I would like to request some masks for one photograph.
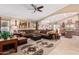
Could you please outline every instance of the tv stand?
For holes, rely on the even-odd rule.
[[[0,55],[5,54],[3,53],[11,50],[13,50],[15,52],[17,52],[17,41],[19,40],[15,39],[10,39],[12,40],[8,40],[0,41]]]

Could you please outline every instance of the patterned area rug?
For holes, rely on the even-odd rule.
[[[60,40],[54,41],[55,40],[50,40],[42,39],[37,41],[33,41],[30,39],[28,39],[28,43],[20,46],[18,48],[18,52],[17,53],[13,53],[10,55],[28,55],[28,54],[23,52],[23,50],[26,50],[28,49],[28,47],[34,46],[39,48],[43,50],[43,55],[46,55],[50,53],[58,44]],[[31,55],[33,55],[32,53]],[[27,51],[25,51],[25,52],[26,52]]]

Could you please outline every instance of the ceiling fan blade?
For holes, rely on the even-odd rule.
[[[36,6],[33,4],[30,5],[36,10]]]
[[[37,7],[37,9],[41,9],[45,6],[39,6],[41,7]]]
[[[39,12],[41,12],[43,11],[38,9]]]

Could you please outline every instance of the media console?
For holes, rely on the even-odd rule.
[[[19,40],[15,39],[10,39],[12,40],[6,40],[0,41],[0,55],[5,54],[3,53],[11,50],[13,50],[13,52],[17,52],[17,41]]]

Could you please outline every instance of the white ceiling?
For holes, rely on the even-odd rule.
[[[42,8],[43,12],[37,12],[33,13],[33,10],[29,10],[29,7],[31,7],[31,5],[25,4],[2,4],[4,5],[0,4],[0,16],[11,16],[19,18],[17,17],[22,18],[28,19],[27,18],[33,21],[39,20],[44,17],[50,14],[55,12],[60,9],[68,5],[62,4],[40,4],[43,5],[44,6],[43,10]],[[37,6],[41,5],[39,4],[37,4]],[[59,16],[58,18],[60,18]],[[57,18],[57,17],[56,16],[56,18]]]

